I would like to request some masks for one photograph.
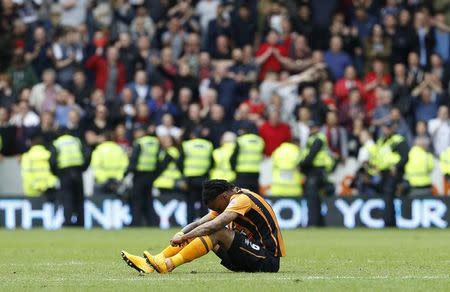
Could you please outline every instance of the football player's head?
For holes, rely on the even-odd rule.
[[[220,179],[214,179],[203,182],[203,188],[202,195],[203,203],[210,209],[216,211],[221,212],[226,209],[230,201],[230,197],[234,194],[235,190],[235,186],[227,181]]]

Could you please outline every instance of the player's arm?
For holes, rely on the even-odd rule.
[[[197,227],[205,223],[214,219],[214,218],[211,213],[209,213],[207,214],[198,220],[195,221],[185,226],[181,231],[183,234],[187,234],[188,233]]]
[[[211,234],[219,230],[220,230],[226,226],[239,216],[239,214],[235,212],[229,211],[225,211],[212,220],[204,223],[196,227],[189,232],[181,236],[180,239],[183,242],[187,241],[194,238],[202,236]]]

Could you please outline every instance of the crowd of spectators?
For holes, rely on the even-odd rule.
[[[68,129],[93,148],[101,142],[104,130],[113,131],[116,141],[126,149],[130,149],[133,128],[144,126],[160,137],[169,135],[179,143],[195,130],[218,146],[223,133],[247,128],[259,133],[266,143],[265,153],[268,157],[283,142],[296,138],[304,148],[308,134],[308,121],[314,120],[320,123],[334,157],[339,161],[358,156],[358,150],[369,134],[375,139],[380,133],[380,126],[387,120],[394,121],[411,146],[417,135],[426,138],[434,154],[438,155],[450,145],[449,95],[450,85],[450,4],[444,0],[316,0],[312,1],[196,0],[1,0],[0,13],[0,132],[3,139],[2,155],[14,155],[28,150],[30,136],[40,132],[49,145],[62,129]],[[301,83],[296,78],[297,74],[317,64],[327,67],[323,76]]]

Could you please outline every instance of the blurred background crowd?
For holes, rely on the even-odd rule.
[[[404,137],[409,147],[419,144],[438,158],[450,145],[449,95],[450,91],[450,0],[316,0],[312,1],[202,0],[77,0],[2,0],[0,7],[0,132],[2,139],[1,155],[12,156],[26,152],[30,148],[32,136],[41,135],[45,145],[50,146],[62,131],[69,131],[92,150],[109,136],[130,155],[136,129],[143,129],[176,145],[190,138],[193,133],[210,141],[218,148],[225,133],[231,132],[239,135],[240,128],[257,133],[264,141],[264,156],[269,157],[284,142],[296,141],[303,150],[306,146],[311,124],[320,126],[332,157],[340,164],[351,158],[367,162],[367,152],[360,151],[365,144],[378,138],[385,123],[395,124],[395,132]],[[320,67],[320,78],[314,69]]]

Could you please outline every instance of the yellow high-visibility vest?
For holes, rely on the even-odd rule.
[[[35,145],[22,155],[21,160],[21,171],[23,182],[23,187],[25,195],[30,196],[39,196],[48,189],[56,186],[57,178],[51,173],[50,169],[50,165],[49,161],[51,153],[42,145]]]
[[[237,143],[239,146],[239,152],[237,156],[236,169],[237,173],[260,173],[260,165],[263,159],[263,153],[265,144],[263,139],[259,136],[255,134],[245,134],[237,138]]]
[[[440,154],[440,169],[442,174],[445,175],[450,175],[450,147],[447,148],[447,149]]]
[[[411,187],[418,187],[431,186],[432,183],[431,174],[434,168],[434,162],[433,155],[422,148],[418,146],[413,146],[409,152],[409,159],[405,167],[405,175]]]
[[[320,139],[322,142],[322,146],[321,148],[314,158],[312,163],[312,167],[323,168],[328,171],[331,171],[333,167],[334,162],[329,152],[326,138],[324,134],[320,132],[317,133],[313,134],[312,134],[308,137],[306,145],[305,153],[302,158],[304,158],[308,155],[310,150],[316,139]]]
[[[232,182],[235,180],[236,176],[235,172],[233,171],[231,166],[230,159],[233,153],[235,148],[235,143],[229,142],[222,145],[222,146],[214,150],[213,153],[214,167],[211,171],[210,175],[210,179],[223,179]]]
[[[70,167],[78,167],[83,165],[84,161],[81,142],[78,138],[71,135],[65,134],[55,140],[53,144],[57,152],[57,168],[62,169]]]
[[[92,166],[94,173],[96,183],[102,184],[110,179],[114,179],[119,181],[122,180],[125,171],[129,163],[128,156],[120,145],[112,141],[105,141],[96,147],[92,154],[91,166]]]
[[[395,134],[387,139],[382,138],[378,139],[376,144],[377,146],[377,153],[376,163],[375,163],[380,171],[388,170],[393,167],[399,162],[401,158],[399,154],[393,151],[393,148],[400,143],[404,141],[404,139],[401,135]]]
[[[160,143],[157,137],[151,136],[143,136],[134,142],[139,145],[141,150],[138,159],[136,167],[136,171],[148,172],[155,171],[160,147]]]
[[[177,180],[181,179],[182,175],[177,166],[175,161],[179,158],[180,154],[179,150],[175,147],[173,146],[168,148],[167,153],[172,157],[174,161],[170,162],[167,166],[167,167],[154,182],[153,186],[157,188],[164,189],[173,189],[175,186]]]
[[[299,196],[303,194],[301,183],[302,177],[298,167],[302,157],[300,147],[292,143],[284,142],[272,153],[272,178],[271,193],[275,196]]]
[[[184,168],[183,172],[186,177],[194,177],[207,175],[207,173],[211,165],[211,157],[213,149],[213,146],[211,142],[205,139],[199,138],[189,140],[182,142],[182,147],[184,154]]]

